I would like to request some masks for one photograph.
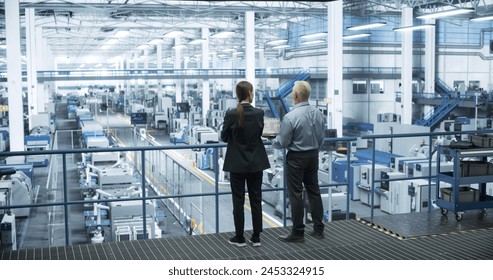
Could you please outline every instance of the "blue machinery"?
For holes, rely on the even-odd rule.
[[[280,100],[283,109],[285,113],[290,112],[289,106],[285,100],[286,97],[291,93],[293,88],[296,81],[302,81],[307,80],[310,76],[310,72],[307,70],[302,70],[293,78],[285,84],[280,87],[277,91],[275,97],[271,97],[268,91],[264,92],[264,97],[268,104],[271,111],[275,118],[279,119],[281,117],[274,104],[273,100]]]

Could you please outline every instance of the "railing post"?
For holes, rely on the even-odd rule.
[[[372,149],[372,171],[371,169],[372,176],[370,190],[371,201],[370,205],[371,211],[371,219],[373,219],[374,215],[374,195],[375,185],[374,187],[375,181],[375,163],[376,143],[376,139],[375,137],[373,142]]]
[[[147,227],[146,210],[146,194],[145,167],[145,150],[141,150],[141,172],[142,178],[141,182],[142,186],[142,205],[143,225],[143,239],[147,239],[147,232],[146,225]]]
[[[218,183],[219,179],[219,175],[218,156],[218,148],[214,146],[213,154],[214,166],[215,186],[215,205],[216,205],[215,209],[216,229],[216,233],[219,233],[219,192],[218,194],[219,188]]]
[[[65,234],[65,242],[66,246],[67,246],[71,245],[70,238],[70,234],[68,222],[69,222],[68,215],[68,203],[67,205],[68,199],[67,180],[67,176],[66,153],[62,154],[63,175],[63,187],[64,205],[63,203],[64,210],[64,214]]]
[[[351,179],[354,177],[354,172],[351,167],[351,161],[350,163],[351,153],[351,141],[347,140],[347,170],[348,170],[347,174],[348,174],[346,182],[347,183],[347,187],[346,194],[347,192],[346,204],[347,202],[346,209],[346,220],[349,220],[350,216],[349,217],[350,205],[350,197],[349,199],[350,194],[349,191],[352,186],[350,186],[350,182],[355,182]],[[329,170],[329,174],[332,174],[332,170]],[[331,211],[331,209],[328,210]]]

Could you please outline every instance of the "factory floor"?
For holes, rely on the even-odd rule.
[[[491,212],[479,219],[473,212],[460,222],[444,217],[437,213],[414,213],[412,214],[401,214],[383,218],[378,218],[368,221],[364,219],[337,221],[326,224],[326,238],[321,240],[306,235],[305,243],[286,244],[279,241],[277,236],[289,233],[289,227],[282,227],[265,229],[261,237],[262,246],[241,248],[230,245],[227,241],[231,233],[208,234],[157,239],[115,242],[99,244],[87,244],[0,252],[0,260],[493,260],[493,216]],[[312,227],[308,224],[307,231]],[[247,237],[252,231],[247,231]]]

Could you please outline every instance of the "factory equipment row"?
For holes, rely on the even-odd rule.
[[[151,200],[146,201],[145,218],[143,214],[142,201],[138,200],[105,202],[100,200],[111,199],[138,198],[142,196],[142,188],[139,174],[135,172],[131,161],[124,153],[116,152],[91,152],[91,148],[108,148],[117,145],[115,139],[108,135],[101,124],[95,118],[89,109],[79,105],[74,111],[74,115],[81,133],[81,143],[88,152],[81,155],[81,160],[77,165],[79,173],[79,180],[81,197],[85,200],[84,221],[87,235],[92,243],[100,243],[106,241],[134,240],[144,238],[143,220],[146,219],[146,238],[160,238],[162,232],[157,222],[155,202]]]

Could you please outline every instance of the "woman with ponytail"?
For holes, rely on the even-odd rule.
[[[262,232],[262,195],[261,188],[262,184],[263,170],[269,168],[270,166],[265,148],[261,138],[264,126],[264,111],[253,107],[251,103],[253,99],[253,88],[252,84],[246,81],[240,81],[236,87],[236,95],[238,102],[236,107],[226,111],[221,136],[222,141],[227,142],[227,148],[224,163],[223,170],[230,173],[230,185],[232,190],[233,210],[233,216],[235,228],[235,236],[231,237],[229,241],[230,244],[240,247],[246,246],[244,234],[244,220],[245,186],[247,186],[252,216],[253,233],[249,241],[256,247],[260,246],[260,232]]]

